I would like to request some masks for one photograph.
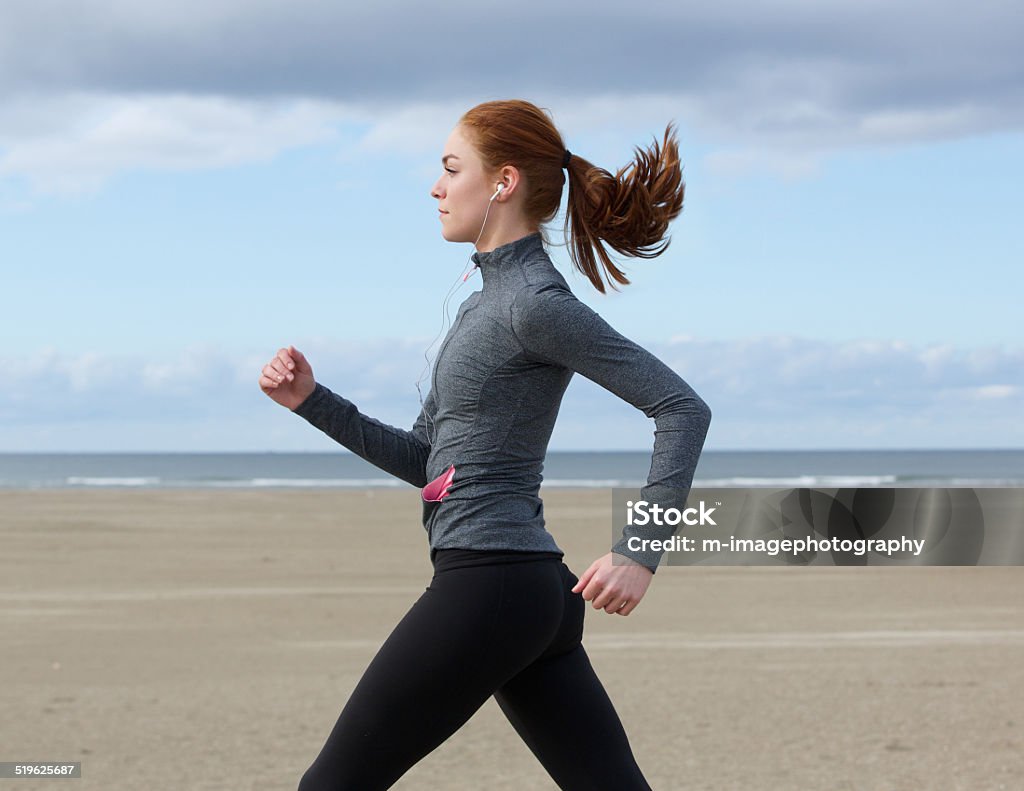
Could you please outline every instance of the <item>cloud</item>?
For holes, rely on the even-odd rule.
[[[991,347],[958,349],[946,346],[918,347],[898,341],[829,342],[783,336],[721,341],[682,338],[649,347],[711,404],[714,416],[709,444],[720,447],[753,442],[771,447],[793,447],[811,438],[819,448],[900,441],[921,446],[1022,442],[1016,419],[1024,406],[1024,348]],[[203,437],[189,426],[234,425],[233,447],[252,447],[252,432],[267,424],[275,427],[268,436],[285,447],[295,447],[287,413],[260,392],[255,382],[267,356],[204,345],[192,347],[167,360],[94,353],[67,355],[51,349],[30,357],[0,359],[3,369],[20,372],[0,393],[0,425],[8,435],[60,437],[61,425],[101,424],[111,427],[113,450],[121,442],[146,444],[144,435],[117,436],[118,427],[151,423],[163,437],[179,424],[182,436]],[[351,400],[363,413],[402,428],[410,428],[421,406],[413,381],[424,371],[426,341],[386,339],[356,343],[314,338],[299,346],[313,366],[318,381]],[[552,447],[642,448],[651,441],[654,425],[640,411],[578,375],[566,395]],[[221,429],[217,441],[232,443],[232,433]],[[423,376],[422,396],[430,391],[430,376]],[[322,438],[303,434],[311,442]]]
[[[258,388],[258,376],[270,355],[250,352],[234,353],[207,343],[184,348],[177,356],[162,359],[94,352],[67,354],[50,347],[23,359],[0,359],[0,364],[18,364],[18,379],[0,395],[0,425],[39,424],[87,419],[143,418],[157,414],[172,417],[218,416],[246,412],[258,413],[272,403]],[[354,343],[312,340],[300,348],[314,365],[314,375],[353,400],[390,413],[401,411],[411,414],[409,425],[420,407],[414,383],[426,364],[421,354],[427,342],[386,340],[369,343]],[[420,386],[425,397],[431,386],[426,374]]]
[[[0,38],[0,176],[26,178],[39,192],[94,190],[111,174],[127,168],[197,168],[264,160],[289,147],[331,139],[331,129],[352,121],[359,126],[361,152],[421,152],[429,134],[431,152],[461,111],[486,98],[521,95],[554,107],[558,124],[581,133],[641,123],[658,129],[671,117],[715,145],[705,164],[720,175],[739,175],[759,167],[793,179],[815,174],[823,156],[838,149],[944,140],[1001,132],[1019,132],[1024,126],[1024,23],[1014,3],[995,0],[972,3],[868,0],[823,3],[738,0],[703,5],[656,2],[629,6],[608,2],[554,5],[529,1],[510,7],[458,2],[439,8],[407,1],[356,5],[314,0],[192,0],[42,2],[7,0]]]
[[[0,108],[0,177],[22,177],[39,193],[73,194],[94,191],[117,172],[139,169],[185,170],[207,169],[268,160],[284,149],[329,140],[335,136],[335,125],[354,115],[339,105],[316,100],[256,103],[223,97],[154,94],[145,96],[89,95],[77,93],[10,104]]]
[[[973,388],[972,393],[973,397],[977,399],[988,400],[1005,400],[1019,398],[1022,394],[1022,388],[1018,386],[998,384],[1000,385],[990,385]]]

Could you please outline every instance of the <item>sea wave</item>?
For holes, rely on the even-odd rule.
[[[94,486],[103,487],[107,486],[124,487],[134,487],[159,486],[162,478],[156,477],[110,477],[88,476],[70,476],[65,479],[66,485],[70,487],[79,486]]]
[[[364,488],[393,488],[407,486],[404,482],[395,479],[375,478],[370,479],[316,478],[254,478],[247,481],[236,482],[240,486],[263,487],[315,487]]]

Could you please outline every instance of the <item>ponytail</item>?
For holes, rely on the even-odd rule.
[[[634,161],[614,175],[574,154],[568,165],[569,190],[565,224],[571,258],[575,267],[586,276],[601,293],[605,293],[604,278],[595,256],[596,252],[609,284],[617,291],[615,283],[627,285],[631,282],[607,255],[604,243],[622,255],[651,259],[667,250],[671,239],[664,237],[669,224],[682,210],[685,188],[671,122],[666,129],[662,146],[656,140],[647,152],[637,147]]]

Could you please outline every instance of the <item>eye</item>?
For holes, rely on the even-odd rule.
[[[445,167],[444,170],[451,174],[453,174],[457,171],[452,170],[451,168]]]

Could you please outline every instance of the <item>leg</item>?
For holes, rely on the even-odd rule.
[[[623,727],[581,644],[565,654],[540,660],[522,672],[494,694],[497,702],[513,726],[561,789],[565,791],[651,791],[636,762]]]
[[[563,791],[650,791],[650,787],[635,760],[622,724],[580,641],[585,606],[581,597],[569,591],[578,579],[566,569],[566,604],[566,617],[559,634],[548,651],[495,692],[496,701],[518,733],[558,785]]]
[[[402,774],[461,727],[501,685],[536,658],[550,642],[562,618],[558,576],[552,564],[521,564],[453,569],[436,575],[430,585],[395,628],[359,680],[321,751],[300,782],[299,791],[373,791],[390,788]],[[523,607],[524,594],[539,587],[557,607]]]

